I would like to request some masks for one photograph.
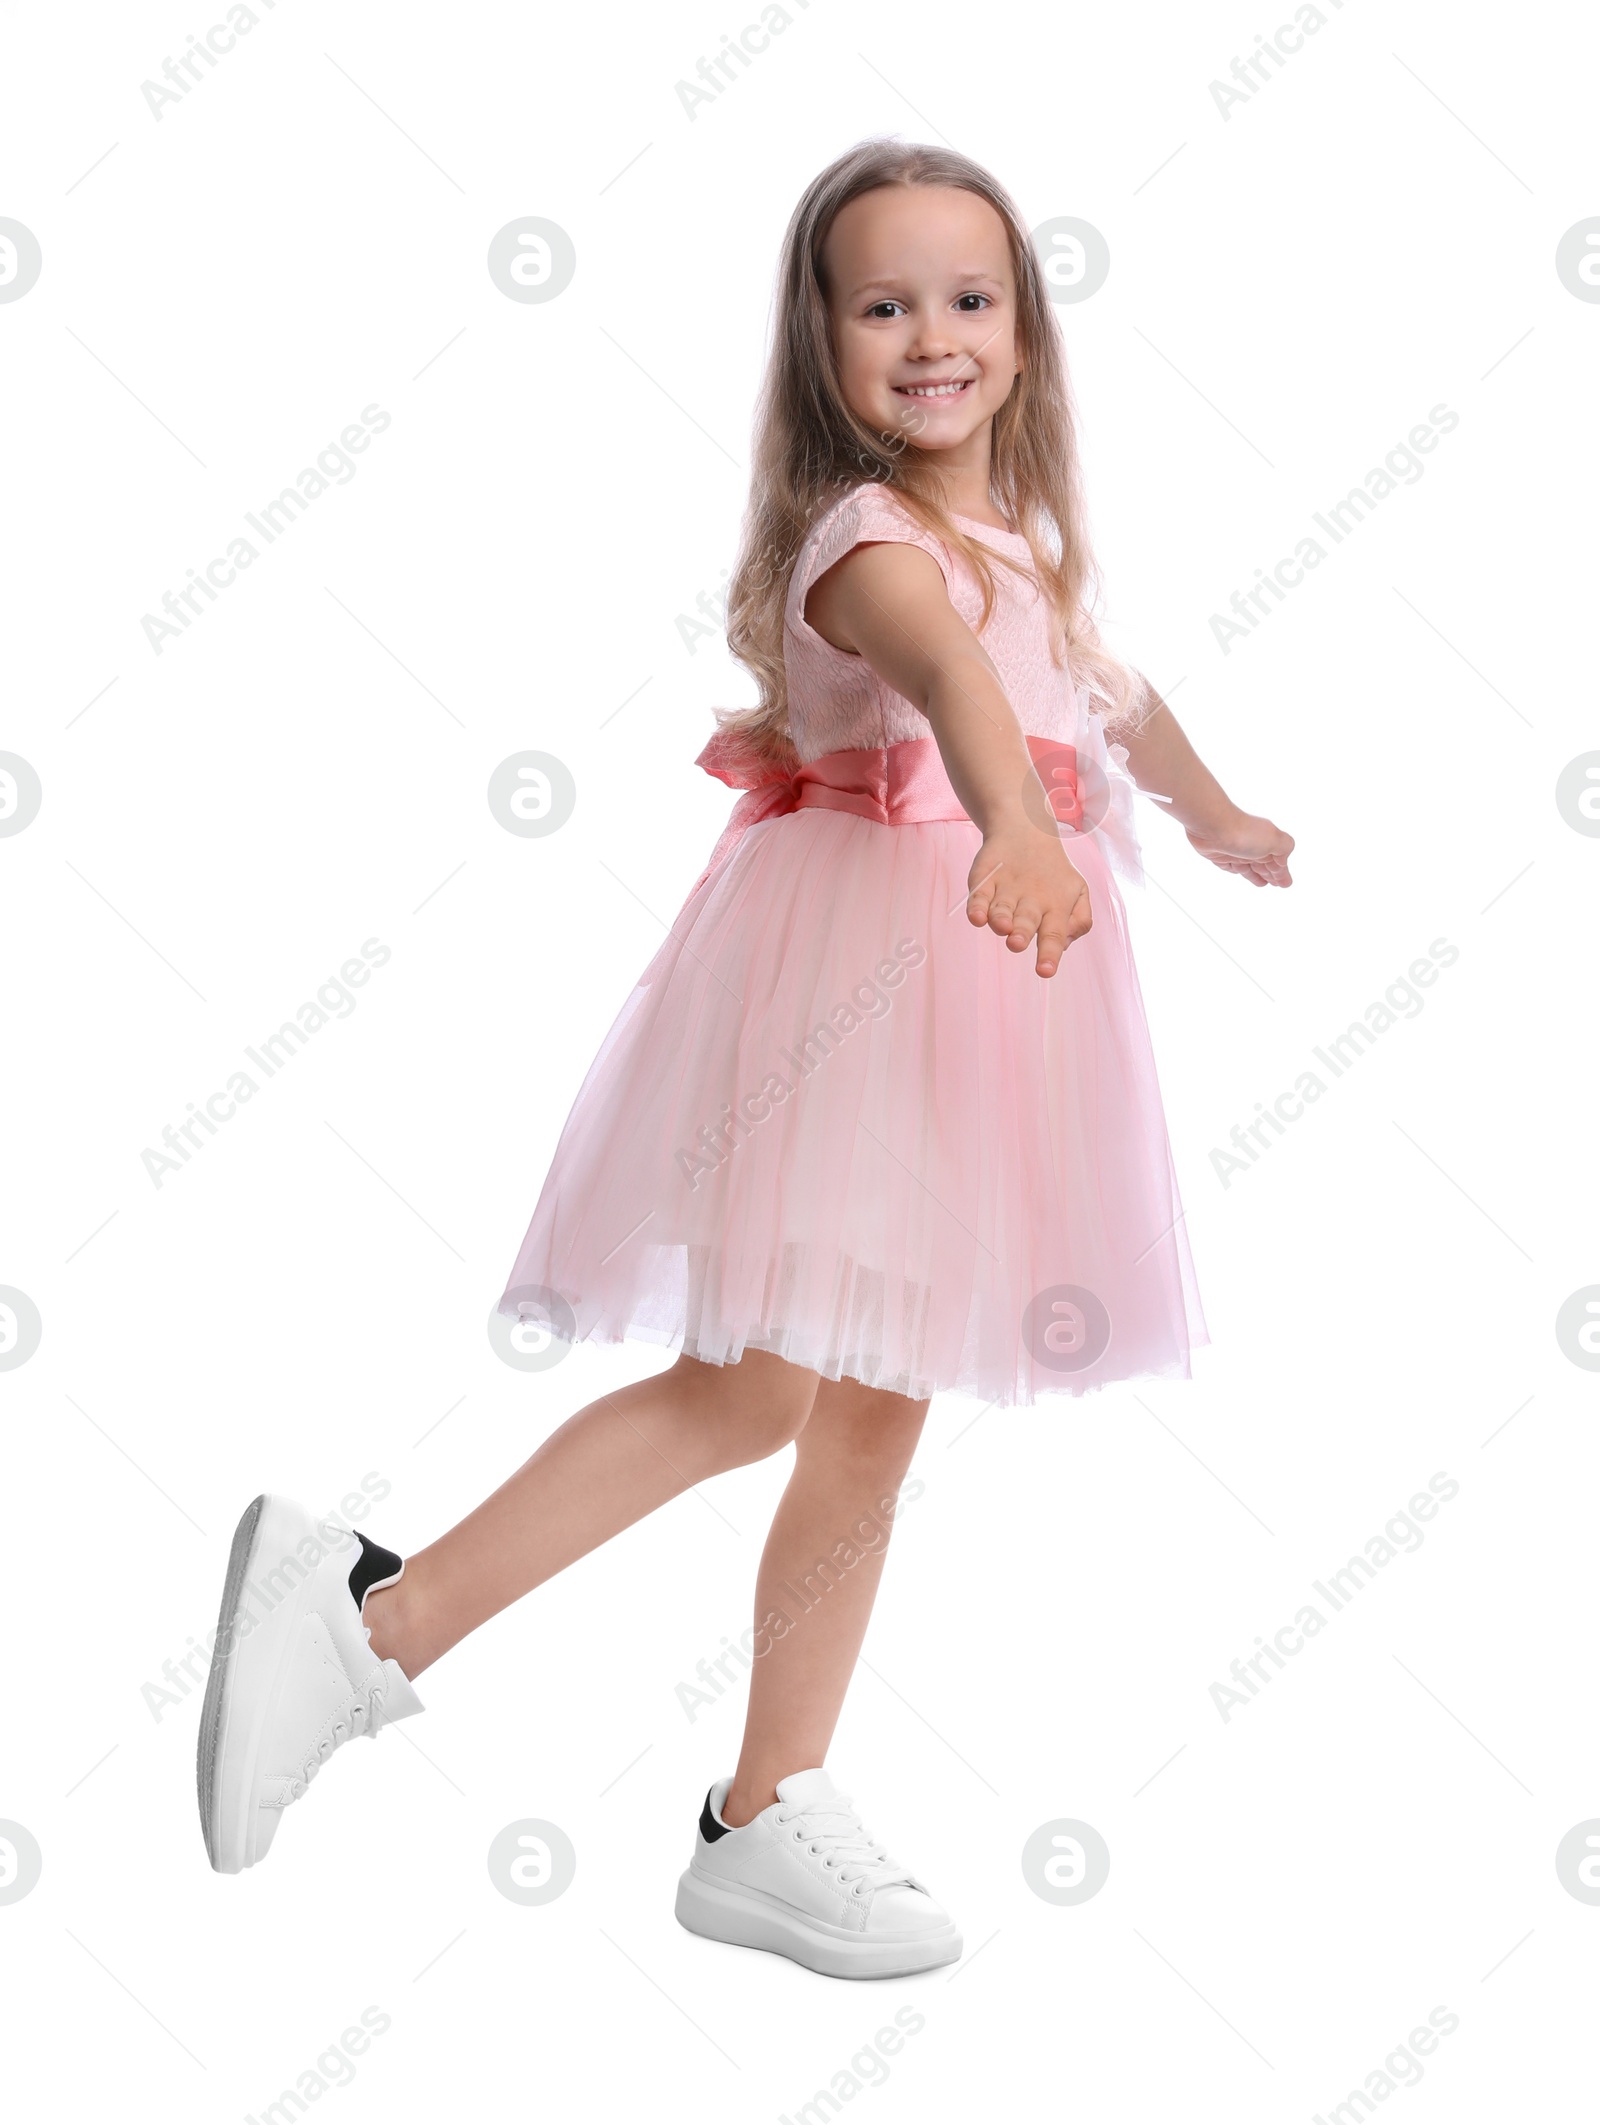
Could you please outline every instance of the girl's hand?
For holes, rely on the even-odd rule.
[[[1286,862],[1295,845],[1292,837],[1268,820],[1231,808],[1216,823],[1187,829],[1187,836],[1196,851],[1222,869],[1248,877],[1254,884],[1286,887],[1293,883]]]
[[[968,918],[975,926],[987,926],[1006,940],[1008,949],[1020,954],[1037,938],[1036,972],[1041,978],[1053,976],[1067,947],[1091,929],[1092,915],[1086,882],[1068,861],[1059,837],[1023,823],[986,835],[969,873]]]

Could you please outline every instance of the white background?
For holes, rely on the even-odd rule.
[[[1209,90],[1289,5],[932,9],[817,1],[692,120],[674,89],[758,8],[280,5],[158,120],[140,87],[225,12],[203,4],[4,10],[0,209],[38,236],[43,275],[1,318],[7,747],[42,779],[40,816],[1,848],[9,1012],[6,1222],[0,1278],[40,1308],[40,1349],[0,1381],[7,1703],[0,1811],[39,1840],[40,1885],[0,1911],[6,2066],[18,2113],[214,2121],[260,2115],[371,2005],[391,2024],[321,2105],[349,2121],[483,2112],[741,2121],[794,2116],[910,2001],[925,2023],[852,2102],[874,2116],[1324,2117],[1439,2006],[1460,2019],[1394,2105],[1413,2120],[1583,2115],[1600,1916],[1557,1880],[1557,1842],[1600,1811],[1594,1646],[1595,1380],[1557,1347],[1557,1308],[1599,1277],[1590,1140],[1595,842],[1562,821],[1556,776],[1599,742],[1592,648],[1595,345],[1600,319],[1554,272],[1561,233],[1600,208],[1592,156],[1596,31],[1577,8],[1349,3],[1226,119]],[[486,1628],[423,1681],[429,1717],[341,1757],[251,1875],[212,1876],[194,1817],[195,1691],[156,1716],[144,1687],[210,1629],[232,1524],[262,1487],[329,1509],[370,1470],[393,1488],[365,1525],[404,1551],[451,1524],[575,1407],[668,1354],[582,1350],[538,1377],[504,1366],[485,1330],[582,1070],[704,861],[730,799],[692,765],[715,705],[751,697],[717,640],[687,651],[676,623],[732,564],[778,238],[801,187],[839,150],[881,131],[957,144],[1011,187],[1029,224],[1077,214],[1109,241],[1109,282],[1063,316],[1113,640],[1154,677],[1232,793],[1296,834],[1295,887],[1269,895],[1211,870],[1145,805],[1150,886],[1131,913],[1212,1341],[1194,1378],[1006,1413],[938,1400],[831,1768],[964,1923],[968,1960],[926,1979],[855,1987],[683,1934],[671,1907],[702,1793],[736,1754],[739,1694],[688,1720],[673,1690],[739,1629],[787,1455],[687,1496]],[[158,1190],[141,1158],[371,936],[393,956],[336,1021]],[[158,657],[140,624],[371,403],[392,422],[329,492]],[[1424,466],[1226,656],[1209,623],[1440,403],[1460,416]],[[1224,1722],[1209,1691],[1441,1470],[1460,1493],[1282,1673]],[[1210,1155],[1441,937],[1458,961],[1290,1131],[1225,1188]],[[522,1816],[558,1822],[579,1853],[573,1888],[533,1910],[498,1895],[484,1863],[494,1833]],[[490,773],[521,749],[555,752],[577,779],[576,815],[550,839],[512,838],[485,803]],[[1040,1899],[1018,1864],[1028,1834],[1057,1817],[1087,1820],[1110,1844],[1110,1881],[1076,1908]],[[484,269],[490,237],[530,213],[571,233],[577,275],[549,304],[508,302]]]

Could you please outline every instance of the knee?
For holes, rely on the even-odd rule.
[[[811,1436],[801,1442],[801,1453],[825,1454],[831,1467],[851,1469],[864,1478],[903,1474],[919,1443],[929,1406],[928,1401],[914,1401],[886,1391],[862,1389],[851,1383],[822,1383],[814,1406]]]
[[[724,1450],[724,1467],[747,1465],[769,1457],[796,1440],[804,1428],[807,1413],[791,1405],[780,1404],[729,1412],[721,1431]]]
[[[718,1469],[745,1465],[769,1457],[799,1437],[811,1413],[818,1383],[817,1375],[764,1352],[749,1352],[733,1365],[715,1366],[680,1357],[675,1368],[712,1445],[711,1457]]]

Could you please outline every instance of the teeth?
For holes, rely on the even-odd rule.
[[[908,386],[896,387],[906,395],[925,396],[953,395],[966,388],[968,380],[961,380],[928,387]]]

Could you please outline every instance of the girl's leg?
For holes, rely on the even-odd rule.
[[[795,1468],[776,1513],[760,1565],[755,1606],[756,1644],[743,1748],[722,1812],[723,1821],[738,1828],[775,1801],[777,1779],[823,1763],[862,1643],[880,1578],[894,1502],[922,1429],[929,1404],[846,1381],[819,1381],[809,1418],[797,1439]],[[777,1617],[790,1619],[780,1636],[771,1627]]]
[[[718,1366],[683,1357],[665,1372],[606,1394],[561,1425],[511,1478],[446,1535],[407,1558],[404,1575],[394,1586],[369,1593],[363,1614],[378,1658],[393,1658],[412,1680],[472,1630],[561,1569],[686,1489],[713,1474],[766,1457],[797,1436],[805,1425],[819,1384],[818,1375],[766,1352],[748,1351],[736,1364]]]

